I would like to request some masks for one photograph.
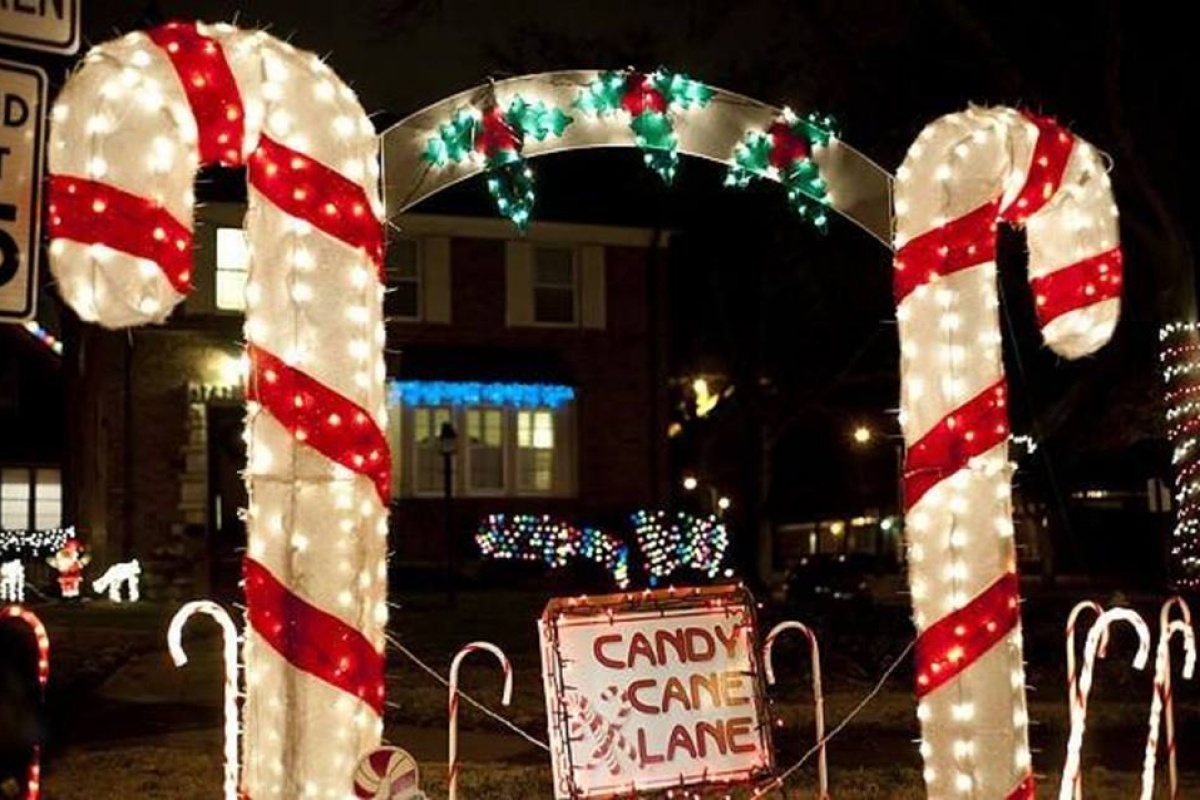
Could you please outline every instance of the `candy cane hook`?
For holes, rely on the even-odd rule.
[[[448,800],[456,800],[458,778],[460,769],[458,761],[457,746],[458,708],[459,702],[458,675],[461,662],[472,653],[478,651],[485,651],[494,655],[501,665],[504,677],[502,704],[506,706],[510,704],[513,685],[512,669],[508,657],[495,645],[487,642],[477,641],[466,645],[457,653],[451,664],[449,680],[449,695],[448,706],[449,728],[448,779]]]
[[[1102,613],[1090,630],[1085,643],[1083,666],[1079,683],[1079,689],[1084,710],[1092,685],[1095,660],[1100,647],[1100,643],[1108,628],[1116,621],[1122,620],[1133,626],[1139,637],[1139,646],[1132,663],[1135,669],[1144,669],[1148,660],[1151,644],[1151,635],[1142,617],[1131,609],[1113,608]],[[1072,717],[1066,758],[1060,786],[1059,800],[1072,800],[1078,787],[1081,762],[1081,751],[1086,721],[1086,712]]]
[[[1086,714],[1086,707],[1078,690],[1078,672],[1076,664],[1076,635],[1079,616],[1085,611],[1093,611],[1098,618],[1103,612],[1103,608],[1093,601],[1085,600],[1077,604],[1069,614],[1065,629],[1066,647],[1066,659],[1069,718],[1074,719],[1077,714]],[[1108,632],[1105,628],[1099,646],[1098,657],[1105,658],[1108,640]],[[1081,782],[1077,780],[1074,795],[1075,800],[1081,800]]]
[[[768,633],[763,646],[763,659],[768,685],[774,685],[776,681],[772,659],[773,647],[779,635],[789,630],[799,631],[809,643],[812,677],[812,688],[814,700],[815,732],[818,751],[818,778],[819,800],[828,800],[829,796],[825,736],[824,698],[822,688],[819,645],[816,635],[808,626],[796,621],[785,621],[778,624]]]
[[[223,637],[224,687],[224,800],[238,800],[239,760],[238,742],[239,722],[237,701],[238,697],[238,632],[230,615],[217,603],[206,600],[188,602],[178,610],[171,620],[167,635],[169,652],[176,667],[182,667],[189,662],[182,645],[182,631],[187,622],[194,614],[201,613],[210,616],[221,628]]]
[[[37,677],[40,690],[44,699],[49,677],[49,639],[44,625],[37,615],[20,605],[11,605],[3,608],[0,618],[20,620],[30,628],[35,640],[37,656]],[[38,800],[41,790],[40,744],[35,743],[27,775],[26,800]]]
[[[248,480],[244,732],[244,792],[252,798],[350,795],[356,763],[379,745],[382,730],[387,518],[390,460],[386,438],[381,273],[383,254],[377,136],[354,95],[321,60],[262,32],[244,32],[228,25],[172,23],[97,46],[65,85],[51,112],[47,214],[51,265],[60,293],[82,318],[112,328],[162,322],[192,288],[193,184],[199,166],[246,166],[249,186],[246,229],[251,261],[246,288]]]
[[[996,242],[998,221],[1025,227],[1030,253],[1028,270],[1044,340],[1058,354],[1073,358],[1097,350],[1111,335],[1118,317],[1121,265],[1115,210],[1105,165],[1096,150],[1050,120],[1006,109],[973,109],[941,118],[924,129],[896,173],[894,200],[896,219],[894,283],[901,354],[901,417],[906,446],[904,494],[910,582],[917,630],[916,685],[929,796],[968,795],[976,800],[1027,800],[1033,793],[1011,499],[1011,470],[1006,449],[1010,432],[998,313]]]
[[[1170,640],[1176,633],[1183,637],[1185,660],[1182,677],[1189,680],[1193,677],[1197,655],[1195,637],[1191,622],[1190,608],[1182,598],[1177,596],[1169,599],[1163,604],[1160,613],[1160,630],[1156,654],[1155,681],[1142,777],[1142,800],[1150,800],[1153,794],[1160,722],[1164,716],[1166,720],[1166,741],[1170,794],[1171,800],[1176,800],[1178,793],[1178,779],[1176,757],[1176,743],[1174,726],[1172,674]],[[1170,620],[1170,613],[1173,606],[1179,606],[1182,619]]]

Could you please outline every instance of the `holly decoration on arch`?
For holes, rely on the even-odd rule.
[[[749,130],[736,148],[726,178],[726,185],[743,188],[756,178],[775,180],[787,189],[789,204],[801,217],[811,222],[821,231],[827,228],[829,199],[826,183],[813,156],[815,148],[826,147],[837,134],[837,125],[832,117],[813,112],[801,117],[785,107],[779,117],[765,130]]]
[[[481,160],[487,173],[487,187],[500,212],[523,232],[528,225],[536,198],[534,177],[522,153],[528,137],[541,141],[552,135],[561,136],[573,119],[559,109],[550,107],[543,102],[529,103],[517,95],[505,108],[494,102],[483,110],[472,107],[464,108],[456,112],[450,121],[441,125],[437,135],[428,140],[423,159],[436,167],[472,160]]]
[[[630,115],[630,127],[642,152],[645,163],[668,183],[672,182],[678,167],[678,139],[674,129],[672,113],[706,106],[714,95],[711,88],[682,74],[660,69],[648,74],[633,70],[611,71],[604,72],[581,92],[575,103],[576,107],[587,113],[602,117],[625,113]]]

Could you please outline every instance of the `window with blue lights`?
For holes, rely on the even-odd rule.
[[[395,466],[399,475],[398,489],[401,496],[440,496],[444,490],[441,432],[442,423],[449,422],[457,432],[453,455],[452,492],[464,496],[570,496],[574,495],[575,421],[573,387],[552,384],[470,383],[409,381],[392,383],[389,394],[390,413],[397,423],[389,429],[394,452],[405,454]]]

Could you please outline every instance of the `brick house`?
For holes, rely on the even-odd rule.
[[[441,424],[454,428],[452,521],[458,551],[465,560],[475,554],[469,538],[481,516],[494,512],[555,514],[579,519],[611,517],[656,504],[666,492],[666,245],[649,230],[538,222],[521,238],[505,220],[406,214],[389,240],[387,312],[390,415],[388,434],[393,452],[392,562],[435,565],[445,557]],[[240,343],[247,261],[239,204],[212,203],[200,208],[196,234],[195,291],[165,326],[112,332],[85,325],[79,334],[80,382],[77,516],[101,563],[137,556],[179,586],[215,580],[215,590],[232,587],[246,533],[237,511],[244,506]]]

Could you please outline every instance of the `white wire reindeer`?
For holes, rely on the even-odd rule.
[[[118,563],[111,566],[100,578],[93,582],[93,589],[98,595],[107,592],[109,600],[116,603],[122,602],[122,585],[126,588],[129,602],[137,602],[140,596],[139,589],[140,564],[136,558],[131,561]]]

